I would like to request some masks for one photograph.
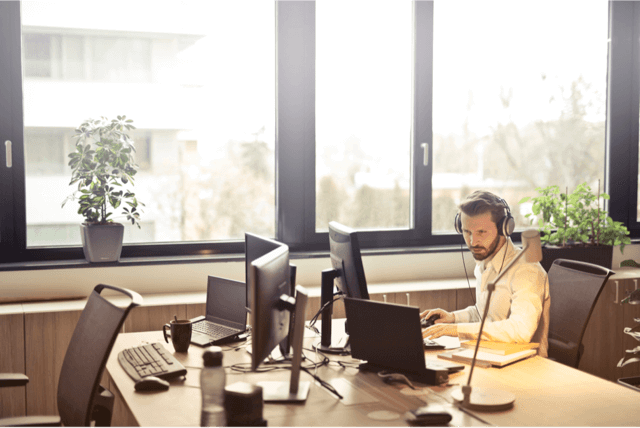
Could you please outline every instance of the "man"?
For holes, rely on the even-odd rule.
[[[514,246],[509,236],[513,230],[513,220],[508,206],[504,200],[489,192],[477,191],[467,197],[459,206],[459,211],[456,217],[456,229],[463,234],[466,243],[476,262],[474,274],[476,278],[476,305],[452,312],[441,309],[425,310],[420,316],[427,319],[434,315],[440,315],[433,326],[423,330],[423,337],[433,339],[444,335],[451,336],[459,336],[461,340],[478,339],[481,317],[484,312],[488,292],[486,285],[496,278],[521,250]],[[550,302],[547,274],[539,263],[527,263],[522,256],[498,283],[492,295],[489,309],[483,331],[483,339],[494,341],[521,343],[533,342],[540,343],[538,354],[546,358],[548,345],[549,308]]]

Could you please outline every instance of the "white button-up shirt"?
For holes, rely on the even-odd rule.
[[[535,342],[541,344],[537,354],[546,358],[548,345],[549,311],[550,302],[548,278],[546,273],[539,263],[527,263],[523,255],[498,282],[492,295],[489,309],[483,331],[483,340],[519,343]],[[489,260],[477,261],[474,273],[476,278],[476,306],[470,306],[465,309],[453,312],[460,339],[477,339],[480,326],[481,316],[484,312],[488,293],[487,284],[496,278],[502,269],[506,268],[516,255],[522,251],[514,246],[510,238],[507,238],[505,245]]]

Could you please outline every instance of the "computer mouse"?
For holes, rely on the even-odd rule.
[[[446,348],[446,346],[432,340],[424,338],[423,341],[424,348],[430,350],[441,350]]]
[[[154,376],[148,376],[137,381],[134,387],[136,391],[165,391],[169,389],[170,385],[167,381]]]
[[[435,314],[433,315],[427,319],[422,319],[421,322],[421,326],[423,329],[431,326],[434,325],[435,321],[441,317],[439,316],[441,315]]]

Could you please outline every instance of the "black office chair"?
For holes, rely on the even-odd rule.
[[[550,307],[550,320],[548,340],[548,357],[552,359],[577,369],[584,350],[582,339],[594,307],[601,292],[608,279],[614,272],[604,267],[588,263],[563,259],[555,259],[548,273],[551,302]]]
[[[142,304],[142,297],[134,291],[107,285],[99,284],[93,290],[82,313],[74,331],[65,355],[58,382],[57,401],[59,416],[27,416],[0,419],[0,426],[58,426],[62,424],[66,426],[89,426],[93,420],[96,426],[110,426],[114,400],[113,394],[99,384],[108,358],[126,317],[131,309]],[[116,290],[132,299],[129,305],[124,308],[117,307],[108,301],[100,294],[104,289]],[[20,374],[0,374],[0,387],[25,385],[28,381],[28,377]]]

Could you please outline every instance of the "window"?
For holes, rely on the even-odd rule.
[[[412,24],[413,17],[411,3],[406,1],[376,2],[339,0],[316,2],[316,231],[328,231],[328,221],[334,220],[358,229],[380,229],[409,228],[411,224],[411,164]]]
[[[434,157],[432,216],[434,231],[451,233],[457,205],[464,196],[478,188],[495,192],[509,202],[518,227],[526,227],[529,221],[523,217],[531,208],[517,206],[522,197],[537,195],[536,188],[557,185],[572,192],[578,184],[586,182],[594,189],[604,189],[608,11],[607,0],[577,3],[569,1],[528,3],[500,1],[434,2],[434,68],[433,133]]]
[[[141,230],[126,224],[125,243],[218,241],[242,238],[245,230],[275,237],[274,135],[274,4],[262,1],[242,2],[179,2],[181,14],[173,15],[173,3],[137,2],[127,6],[127,19],[113,19],[112,13],[96,14],[73,2],[32,2],[22,3],[23,60],[24,129],[27,247],[78,245],[78,234],[74,231],[82,221],[73,202],[59,207],[71,190],[68,185],[70,174],[67,155],[74,146],[74,128],[90,117],[125,115],[133,120],[137,130],[132,131],[140,172],[136,177],[135,193],[146,204]]]
[[[266,1],[210,2],[199,0],[128,3],[126,20],[118,8],[104,7],[104,13],[94,14],[95,3],[58,1],[0,2],[0,141],[11,141],[13,166],[0,168],[0,248],[6,260],[74,259],[83,257],[75,230],[81,221],[72,204],[58,208],[69,192],[66,155],[73,146],[72,131],[87,117],[125,115],[134,120],[139,173],[134,191],[146,205],[142,231],[127,230],[123,256],[179,255],[243,251],[242,234],[248,231],[279,239],[295,250],[327,249],[327,222],[335,219],[359,230],[363,248],[438,246],[461,242],[451,228],[458,201],[476,187],[492,190],[507,198],[520,228],[526,224],[517,201],[549,183],[571,188],[584,181],[611,194],[610,214],[639,234],[638,157],[640,94],[640,39],[636,37],[640,7],[631,2],[556,2],[468,1]]]

